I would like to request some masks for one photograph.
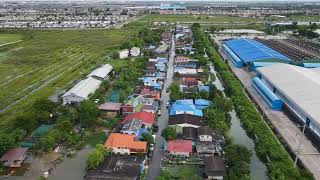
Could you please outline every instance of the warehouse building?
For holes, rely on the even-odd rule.
[[[111,65],[107,64],[104,65],[96,69],[90,73],[87,77],[92,77],[94,78],[102,81],[108,79],[109,75],[109,74],[112,70],[113,67]]]
[[[251,39],[239,38],[241,39],[235,39],[229,40],[224,42],[223,47],[224,50],[227,55],[232,61],[235,65],[236,67],[240,68],[249,64],[253,62],[260,61],[270,61],[268,62],[277,61],[287,62],[291,61],[291,59],[276,51],[268,47],[261,43]]]
[[[257,69],[258,76],[263,84],[278,97],[280,98],[283,104],[282,109],[292,117],[293,119],[302,124],[306,124],[307,129],[318,140],[320,139],[320,112],[319,114],[320,106],[320,69],[316,68],[310,69],[302,67],[281,63],[269,66],[263,67]],[[261,95],[264,96],[264,94],[260,92]]]
[[[88,99],[89,95],[93,93],[98,89],[102,82],[102,81],[96,79],[92,77],[85,78],[87,79],[82,80],[67,92],[62,96],[63,100],[63,104],[69,104],[78,103]]]

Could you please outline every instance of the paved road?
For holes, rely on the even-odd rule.
[[[149,166],[148,179],[149,180],[155,180],[158,175],[160,174],[161,170],[161,148],[163,145],[163,138],[161,137],[161,133],[163,129],[165,129],[168,125],[168,120],[169,116],[168,114],[168,110],[166,107],[167,102],[171,99],[170,98],[169,93],[166,92],[167,87],[169,87],[172,81],[173,75],[173,63],[175,55],[175,45],[174,38],[172,38],[172,42],[169,59],[167,73],[167,78],[164,84],[163,90],[162,91],[162,95],[161,100],[162,98],[161,112],[162,110],[161,116],[158,122],[159,129],[157,135],[155,142],[155,148],[153,153],[151,165]]]
[[[279,133],[286,143],[290,149],[290,150],[294,152],[298,149],[299,143],[301,136],[301,131],[295,122],[289,119],[287,115],[282,111],[277,111],[270,109],[270,108],[257,91],[253,88],[251,83],[252,79],[255,75],[254,73],[246,71],[241,68],[236,68],[228,57],[222,52],[221,47],[219,52],[223,57],[223,58],[228,60],[230,67],[234,73],[239,79],[244,86],[247,91],[252,96],[254,100],[259,106],[263,111],[263,115],[267,117],[275,128],[278,133]],[[320,156],[316,147],[313,146],[311,142],[306,135],[302,135],[302,143],[299,158],[305,167],[311,171],[314,174],[315,178],[320,180],[320,169],[319,171],[320,163]]]

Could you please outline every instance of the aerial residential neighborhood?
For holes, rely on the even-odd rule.
[[[52,0],[4,0],[0,6],[0,179],[17,180],[172,180],[238,180],[242,179],[265,180],[320,180],[320,131],[319,114],[320,20],[320,3],[316,1],[299,0],[295,1],[208,1],[158,1]]]

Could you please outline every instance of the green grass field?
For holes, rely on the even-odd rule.
[[[253,18],[231,17],[232,16],[221,16],[199,15],[148,15],[150,16],[146,16],[141,20],[147,21],[152,20],[150,21],[165,22],[184,22],[184,23],[188,22],[193,23],[191,22],[206,23],[231,23],[229,22],[238,23],[256,23],[264,21],[259,19]]]
[[[99,65],[105,63],[109,63],[118,65],[122,63],[115,60],[110,60],[111,53],[118,50],[118,46],[129,37],[134,37],[140,29],[145,27],[145,23],[138,22],[134,22],[120,29],[101,30],[49,30],[45,31],[41,30],[34,30],[21,33],[19,32],[9,32],[18,37],[24,34],[24,41],[8,46],[0,47],[0,108],[2,112],[0,114],[0,125],[5,124],[15,117],[15,115],[25,108],[34,100],[41,97],[48,97],[72,86],[75,80],[79,80]]]
[[[17,41],[22,39],[22,35],[20,34],[15,34],[17,33],[13,34],[5,33],[0,33],[0,46],[1,46],[5,44]]]

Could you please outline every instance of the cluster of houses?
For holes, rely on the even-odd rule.
[[[178,138],[165,142],[164,151],[165,153],[162,159],[165,163],[173,164],[178,166],[181,164],[197,165],[201,164],[204,168],[206,178],[211,179],[223,179],[226,171],[223,159],[224,152],[223,148],[225,142],[224,137],[206,125],[203,111],[214,102],[204,99],[180,99],[172,103],[169,112],[169,127],[173,128],[176,132]],[[185,91],[185,88],[196,87],[196,92],[203,91],[209,91],[209,87],[204,85],[197,77],[198,62],[185,55],[178,55],[175,59],[175,69],[180,68],[187,69],[181,73],[175,70],[177,78],[175,76],[175,81],[179,82],[181,91]],[[181,38],[185,36],[192,36],[191,31],[184,27],[178,27],[177,30],[175,40],[182,42]],[[182,47],[177,46],[176,48],[181,48],[185,46],[183,44]],[[185,72],[195,72],[193,73],[183,73]]]
[[[154,147],[154,142],[148,146],[147,141],[143,138],[145,133],[151,134],[157,130],[156,121],[157,123],[157,116],[161,114],[159,103],[161,99],[161,92],[166,75],[168,59],[167,57],[158,57],[156,58],[150,58],[145,68],[145,75],[137,80],[141,80],[141,85],[136,87],[134,94],[129,95],[127,99],[122,103],[114,102],[105,102],[98,107],[101,112],[102,117],[107,118],[121,117],[121,120],[117,128],[109,135],[104,144],[105,148],[112,152],[113,155],[104,160],[104,162],[95,170],[88,173],[85,179],[97,179],[101,178],[112,179],[138,179],[146,163],[146,156],[152,152]],[[172,42],[162,39],[164,43],[169,45]]]
[[[209,86],[207,86],[201,81],[201,77],[204,70],[200,66],[197,59],[192,58],[191,55],[193,55],[195,50],[192,46],[192,32],[190,28],[186,26],[177,26],[175,35],[176,43],[176,55],[174,63],[174,67],[175,79],[178,79],[179,84],[181,92],[188,93],[192,93],[204,91],[209,92]]]

